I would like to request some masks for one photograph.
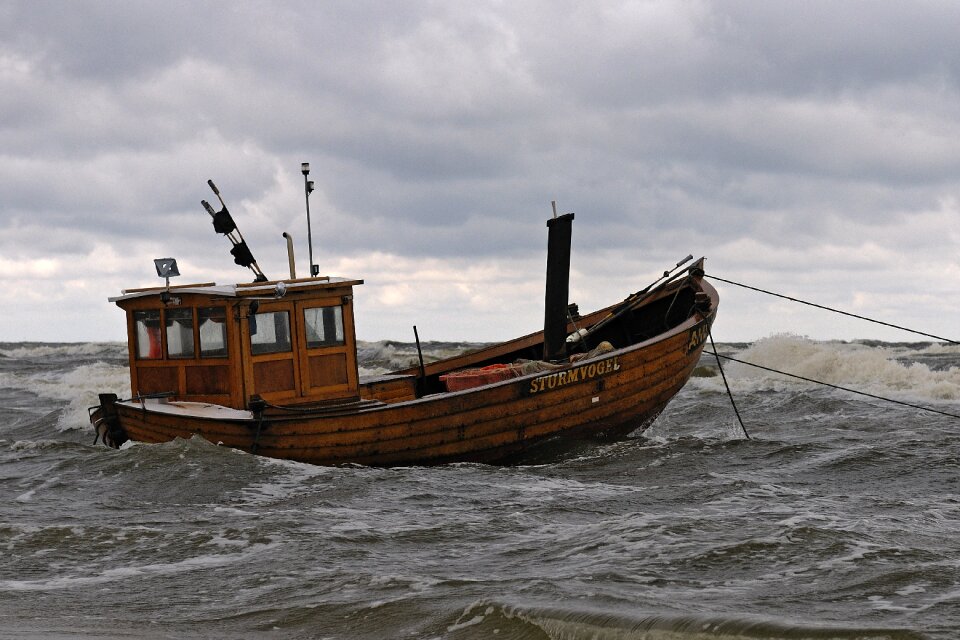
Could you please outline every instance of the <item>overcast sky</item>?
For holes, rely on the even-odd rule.
[[[287,276],[284,230],[295,237],[300,276],[308,270],[302,161],[310,162],[316,190],[310,198],[315,260],[324,274],[364,278],[356,293],[358,338],[410,340],[415,323],[422,339],[496,340],[535,330],[542,324],[547,219],[555,199],[561,212],[575,211],[571,297],[585,311],[619,301],[689,253],[707,256],[707,273],[960,340],[960,2],[944,1],[627,1],[175,2],[5,0],[0,15],[0,341],[123,340],[124,314],[106,298],[132,287],[158,285],[152,258],[175,256],[185,282],[249,282],[252,274],[232,263],[229,240],[215,234],[200,199],[215,200],[205,181],[214,179],[267,277]],[[877,337],[907,341],[915,338],[719,284],[722,302],[713,337],[726,342],[789,332],[819,338]]]

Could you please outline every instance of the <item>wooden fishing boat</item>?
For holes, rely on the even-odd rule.
[[[129,290],[111,300],[126,312],[131,386],[131,398],[101,393],[99,406],[91,408],[91,422],[107,444],[117,447],[127,440],[155,443],[199,435],[209,441],[260,455],[319,464],[411,465],[466,461],[494,462],[520,459],[538,444],[597,436],[618,437],[646,428],[688,380],[700,357],[719,303],[716,290],[703,280],[703,260],[681,262],[650,286],[605,309],[580,317],[566,299],[572,213],[550,219],[545,330],[443,360],[373,377],[359,376],[354,325],[354,290],[363,280],[317,276],[264,282],[257,267],[258,282],[225,286],[200,284]]]

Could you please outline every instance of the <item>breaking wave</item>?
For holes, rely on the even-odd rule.
[[[936,401],[960,401],[960,346],[926,343],[908,344],[820,341],[789,334],[781,334],[759,340],[743,349],[733,351],[720,345],[718,349],[722,355],[730,355],[750,363],[818,381],[875,394],[889,395],[899,399],[920,399]],[[812,385],[807,382],[736,362],[724,363],[724,369],[734,391],[780,391]],[[713,378],[697,378],[704,386],[715,386],[721,383]],[[707,364],[713,360],[712,356],[704,358]]]

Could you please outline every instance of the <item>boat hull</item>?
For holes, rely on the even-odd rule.
[[[114,406],[121,426],[131,440],[154,443],[199,435],[211,442],[266,456],[324,465],[350,463],[384,466],[444,463],[454,461],[496,462],[514,458],[553,438],[618,437],[646,428],[685,384],[697,364],[716,312],[716,303],[707,314],[694,316],[655,338],[552,371],[536,373],[482,387],[394,403],[365,402],[320,410],[267,408],[260,412],[230,411],[222,417],[208,405],[150,400],[119,402]]]

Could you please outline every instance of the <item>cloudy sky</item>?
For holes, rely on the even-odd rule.
[[[620,300],[689,253],[707,256],[708,273],[956,339],[960,280],[960,2],[944,1],[523,1],[165,2],[5,0],[0,15],[0,341],[122,340],[123,313],[105,299],[125,288],[159,285],[151,258],[173,256],[180,262],[181,282],[249,282],[250,273],[232,263],[229,240],[215,234],[199,200],[213,199],[205,180],[216,181],[267,277],[287,274],[283,231],[294,235],[301,276],[308,268],[302,161],[310,162],[316,189],[310,200],[315,257],[322,273],[366,279],[357,292],[358,338],[411,340],[414,323],[423,339],[495,340],[538,329],[542,319],[547,219],[555,199],[561,212],[575,211],[571,297],[584,311]],[[719,284],[723,302],[713,336],[723,342],[790,332],[820,338],[914,338]]]

